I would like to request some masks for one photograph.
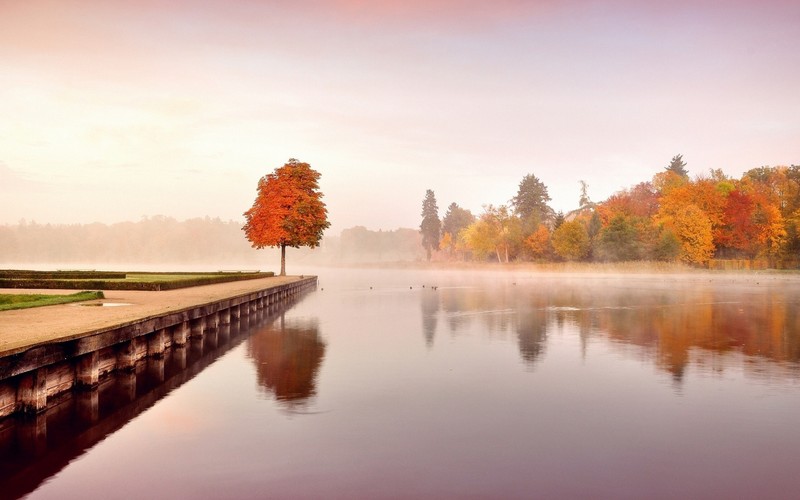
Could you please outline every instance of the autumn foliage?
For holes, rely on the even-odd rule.
[[[464,253],[446,252],[448,258],[495,259],[500,262],[543,259],[613,261],[649,260],[678,261],[693,265],[705,265],[712,259],[765,259],[771,266],[796,267],[800,262],[800,166],[782,167],[761,167],[748,171],[739,179],[731,178],[718,168],[693,179],[688,176],[681,154],[676,155],[668,167],[648,180],[619,191],[602,202],[590,202],[586,182],[580,181],[579,208],[566,214],[554,213],[546,204],[549,199],[546,186],[531,173],[524,177],[512,202],[513,212],[505,207],[486,206],[482,215],[455,235],[448,235],[446,248],[451,249],[454,241],[463,244]]]
[[[285,248],[302,246],[315,247],[320,244],[324,230],[330,225],[327,219],[327,209],[321,199],[323,195],[319,190],[318,181],[321,175],[311,168],[309,164],[291,158],[286,164],[260,179],[258,183],[258,193],[253,205],[244,215],[246,220],[243,230],[254,248],[277,247],[282,249],[281,275],[285,275]]]

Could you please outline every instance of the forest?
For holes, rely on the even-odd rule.
[[[428,259],[494,261],[504,263],[515,261],[674,261],[704,267],[713,261],[758,259],[766,267],[797,268],[800,249],[800,166],[759,167],[747,171],[739,179],[729,176],[719,169],[710,170],[707,174],[690,178],[681,155],[676,155],[665,169],[650,179],[621,190],[602,202],[593,202],[589,196],[587,183],[580,181],[578,208],[568,213],[555,212],[548,204],[550,200],[546,186],[533,174],[524,175],[516,194],[504,206],[485,205],[477,216],[451,202],[440,221],[434,191],[428,190],[423,201],[421,232]]]

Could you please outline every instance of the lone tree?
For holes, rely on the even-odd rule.
[[[669,165],[664,170],[673,172],[679,175],[684,178],[688,179],[689,175],[686,169],[686,164],[683,160],[681,154],[680,154],[673,157]]]
[[[431,260],[432,251],[439,248],[441,229],[441,222],[439,218],[437,204],[433,190],[428,189],[425,196],[421,215],[423,219],[420,226],[420,232],[422,235],[422,244],[427,253],[427,261]]]
[[[330,226],[325,205],[321,200],[323,195],[319,190],[318,180],[321,175],[307,164],[291,158],[286,164],[260,179],[258,183],[257,196],[252,207],[244,213],[246,220],[243,230],[254,248],[281,247],[281,276],[285,276],[285,250],[287,246],[297,248],[301,246],[315,247],[319,246],[324,230]]]

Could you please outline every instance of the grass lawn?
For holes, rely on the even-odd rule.
[[[20,309],[61,304],[105,298],[102,291],[83,291],[74,294],[64,295],[23,294],[0,294],[0,311]]]

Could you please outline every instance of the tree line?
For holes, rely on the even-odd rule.
[[[181,221],[165,216],[144,217],[138,222],[75,224],[41,224],[34,221],[21,221],[16,225],[0,225],[0,263],[5,265],[34,263],[129,264],[145,263],[150,264],[186,264],[213,263],[223,269],[226,265],[256,264],[260,256],[242,236],[241,222],[205,217]]]
[[[214,270],[225,269],[264,269],[265,264],[272,265],[278,262],[280,249],[256,250],[242,235],[242,221],[207,217],[182,220],[160,215],[144,218],[135,222],[76,224],[45,224],[25,220],[13,225],[0,225],[0,267],[13,267],[47,264],[99,267],[110,265],[116,267],[142,264],[159,266],[212,266]],[[303,265],[382,263],[422,260],[426,254],[420,244],[421,236],[417,230],[410,228],[391,230],[370,230],[360,225],[340,231],[340,236],[325,236],[319,248],[311,249],[305,247],[291,250],[292,259]]]
[[[796,266],[800,243],[800,166],[759,167],[746,172],[739,178],[730,177],[718,168],[690,179],[682,155],[676,155],[665,168],[651,179],[618,191],[602,202],[591,202],[586,182],[581,181],[577,209],[566,214],[554,211],[548,204],[550,200],[546,185],[533,174],[524,175],[517,192],[506,205],[484,205],[482,213],[476,215],[452,202],[440,220],[434,191],[427,190],[423,203],[420,231],[427,256],[450,260],[543,261],[678,261],[693,265],[705,265],[712,259],[767,259],[771,265]]]

